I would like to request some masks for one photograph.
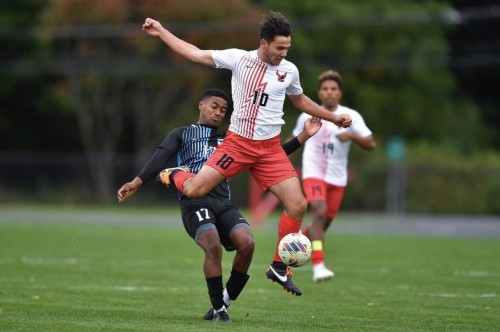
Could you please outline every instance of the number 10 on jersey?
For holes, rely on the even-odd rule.
[[[258,103],[259,106],[266,106],[268,99],[269,95],[263,92],[261,94],[257,89],[254,93],[253,99],[252,103],[255,105]]]

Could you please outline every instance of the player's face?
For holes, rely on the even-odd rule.
[[[262,60],[272,65],[276,66],[280,64],[282,60],[286,57],[288,51],[291,46],[291,37],[277,36],[272,42],[268,43],[266,40],[262,39],[260,43],[261,54],[262,56],[261,60]]]
[[[337,82],[333,80],[327,80],[322,83],[318,92],[318,96],[323,106],[328,109],[335,109],[339,103],[342,96],[342,91],[339,87]]]
[[[213,96],[199,102],[200,117],[198,123],[201,124],[216,128],[218,127],[224,118],[227,110],[228,105],[225,99],[215,96]]]

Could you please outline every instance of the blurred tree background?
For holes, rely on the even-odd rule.
[[[204,0],[184,2],[162,0],[55,0],[49,1],[20,0],[0,3],[0,142],[0,200],[6,202],[115,203],[115,192],[119,185],[134,178],[168,130],[198,120],[197,103],[202,92],[209,87],[218,87],[230,92],[230,72],[195,65],[175,55],[161,41],[142,32],[141,27],[145,17],[155,17],[175,34],[201,48],[212,49],[232,48],[255,49],[258,45],[258,23],[262,14],[269,9],[283,12],[293,24],[293,46],[287,57],[298,66],[306,94],[315,99],[317,94],[317,77],[324,69],[340,70],[345,82],[343,104],[359,110],[376,137],[378,147],[372,154],[353,147],[350,164],[352,177],[343,206],[344,210],[384,211],[387,204],[387,184],[393,175],[387,145],[396,138],[405,144],[405,152],[397,162],[404,166],[404,211],[416,213],[500,213],[500,152],[499,118],[500,98],[497,91],[500,84],[500,7],[493,1],[342,0],[334,1],[221,0],[216,3]],[[175,203],[175,192],[159,188],[142,191],[131,203]],[[233,185],[236,204],[246,206],[248,179],[246,175],[235,178]],[[293,128],[298,112],[287,101],[282,138],[286,138]],[[301,157],[298,152],[291,158],[299,166]]]

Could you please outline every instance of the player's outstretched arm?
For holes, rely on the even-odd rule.
[[[297,136],[297,138],[300,144],[304,144],[308,139],[316,134],[320,129],[322,125],[321,119],[317,117],[312,117],[308,119],[307,119],[305,123],[304,124],[304,128],[302,132]]]
[[[295,137],[292,136],[288,141],[282,144],[282,147],[286,154],[289,155],[299,149],[303,143],[316,134],[322,126],[321,119],[313,117],[307,120],[304,124],[304,129]]]
[[[349,130],[344,133],[342,133],[337,136],[338,138],[341,142],[345,142],[351,140],[355,142],[362,148],[366,150],[372,150],[376,147],[376,143],[374,137],[371,135],[364,137],[362,137],[353,133],[353,132]]]
[[[340,127],[347,128],[351,126],[352,120],[350,116],[346,114],[342,114],[336,115],[326,110],[322,107],[313,101],[308,97],[304,93],[299,95],[288,95],[290,100],[295,107],[303,112],[308,114],[314,117],[317,117],[331,122],[335,124]]]
[[[134,194],[140,186],[142,186],[143,182],[141,178],[137,177],[135,179],[130,182],[126,183],[120,187],[118,191],[117,190],[117,195],[119,203],[121,203]]]
[[[151,18],[146,18],[145,22],[142,27],[142,30],[153,36],[160,37],[174,52],[193,62],[202,64],[208,66],[215,67],[215,63],[212,57],[210,50],[202,50],[195,46],[177,37],[165,28],[157,21]]]

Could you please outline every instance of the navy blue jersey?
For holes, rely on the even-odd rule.
[[[193,125],[180,127],[169,132],[160,144],[158,148],[167,150],[172,154],[176,154],[177,158],[177,165],[183,165],[188,166],[193,173],[197,173],[219,145],[221,144],[225,136],[225,132],[218,131],[215,129],[204,125],[194,124]],[[211,191],[208,195],[230,200],[230,193],[228,181],[224,180]],[[184,196],[180,193],[181,198]]]

